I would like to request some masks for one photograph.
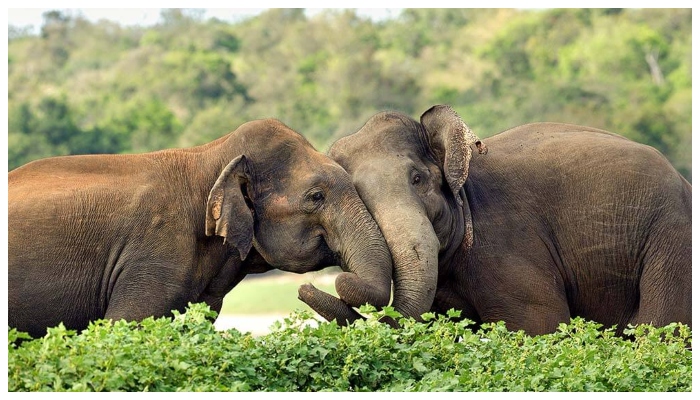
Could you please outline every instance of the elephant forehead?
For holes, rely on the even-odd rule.
[[[407,134],[403,134],[394,129],[376,133],[369,138],[354,140],[355,143],[350,142],[351,152],[368,153],[378,153],[385,154],[398,153],[403,155],[414,153],[420,145],[420,141],[417,135]]]
[[[296,209],[291,203],[287,195],[281,194],[272,194],[267,200],[263,212],[265,217],[275,220],[281,220],[295,213]]]
[[[311,172],[318,173],[333,174],[344,173],[344,169],[335,161],[328,156],[319,152],[314,151],[301,163],[304,170]]]
[[[350,183],[350,176],[344,168],[336,162],[326,156],[319,158],[318,157],[307,159],[299,163],[294,172],[293,177],[301,184],[310,187],[315,185],[330,186],[344,185]]]
[[[396,153],[392,154],[385,154],[372,157],[364,157],[357,160],[349,171],[352,175],[353,183],[356,187],[362,187],[366,189],[377,190],[381,190],[386,187],[387,183],[397,181],[404,182],[407,176],[408,172],[416,166],[413,157],[401,154]]]
[[[425,152],[424,147],[417,137],[410,137],[406,135],[402,137],[398,135],[385,135],[376,137],[371,141],[367,141],[360,138],[346,137],[341,145],[333,148],[329,153],[333,159],[337,161],[342,167],[349,171],[357,168],[361,165],[372,164],[403,164],[407,163],[412,159],[420,159]]]
[[[346,168],[352,175],[354,180],[359,176],[385,176],[389,177],[398,175],[402,178],[409,169],[416,167],[421,168],[424,164],[421,158],[413,152],[405,151],[398,151],[394,149],[391,151],[382,151],[368,152],[348,159]]]

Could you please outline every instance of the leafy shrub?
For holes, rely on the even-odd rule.
[[[659,328],[643,325],[628,330],[629,340],[613,336],[613,329],[602,329],[600,325],[577,318],[551,334],[532,337],[520,332],[509,332],[503,323],[487,324],[474,331],[470,321],[452,322],[448,316],[424,315],[429,323],[418,323],[411,319],[400,319],[401,329],[393,329],[378,321],[383,315],[398,316],[390,307],[378,312],[368,308],[362,310],[369,318],[365,321],[358,321],[349,327],[340,327],[335,323],[322,322],[313,327],[308,323],[313,317],[309,311],[298,311],[274,326],[271,333],[257,337],[234,330],[217,331],[210,321],[216,314],[203,304],[194,304],[183,314],[176,314],[175,318],[147,319],[139,323],[97,321],[80,334],[60,326],[50,329],[45,337],[33,340],[11,328],[8,337],[8,391],[692,391],[692,352],[686,347],[692,340],[691,330],[687,326],[675,324]]]

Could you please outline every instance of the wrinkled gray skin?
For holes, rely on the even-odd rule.
[[[183,312],[189,302],[204,302],[219,313],[224,296],[247,275],[276,268],[297,274],[339,264],[344,270],[335,282],[342,301],[333,298],[332,302],[357,306],[370,302],[381,306],[389,303],[391,280],[391,258],[382,235],[357,194],[348,174],[328,157],[314,150],[304,138],[276,120],[260,120],[247,123],[228,135],[203,146],[134,155],[97,155],[58,157],[36,161],[11,171],[8,176],[9,204],[8,325],[37,337],[62,321],[68,329],[83,330],[93,319],[132,320],[170,315],[172,309]]]
[[[424,113],[420,123],[401,113],[386,112],[375,115],[356,133],[336,141],[328,154],[349,172],[360,195],[387,240],[394,262],[394,307],[404,315],[419,319],[421,314],[430,310],[443,313],[452,308],[462,311],[462,316],[480,323],[504,320],[508,328],[534,334],[552,333],[558,325],[577,315],[622,330],[629,324],[651,323],[659,326],[678,321],[691,326],[691,186],[655,149],[595,128],[554,123],[536,123],[516,127],[479,142],[459,137],[470,131],[455,112],[446,106],[435,106]],[[464,165],[464,151],[454,150],[455,144],[488,146],[488,154],[477,154]],[[454,191],[455,170],[466,172],[468,164],[468,179],[458,192]]]

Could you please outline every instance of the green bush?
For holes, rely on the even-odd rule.
[[[629,340],[614,336],[612,330],[578,318],[560,326],[556,333],[533,337],[506,329],[504,323],[488,324],[473,332],[469,321],[452,322],[447,316],[424,315],[430,322],[418,323],[410,319],[400,319],[401,329],[393,329],[378,321],[383,315],[397,316],[390,307],[380,312],[363,308],[368,318],[345,328],[325,321],[311,326],[312,313],[305,311],[294,312],[267,335],[257,337],[234,330],[217,331],[209,320],[217,315],[203,304],[196,304],[174,318],[147,319],[139,323],[97,321],[80,334],[60,326],[50,329],[45,337],[32,340],[14,329],[8,331],[8,391],[662,391],[692,391],[691,331],[687,326],[675,324],[659,328],[642,325],[628,330]]]

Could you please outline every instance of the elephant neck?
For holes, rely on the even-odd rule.
[[[254,247],[246,258],[242,263],[241,269],[242,273],[246,275],[251,274],[258,274],[267,272],[275,268],[269,264]]]
[[[235,158],[244,153],[244,142],[233,132],[213,142],[211,142],[203,153],[204,158],[202,162],[209,163],[210,167],[211,167],[209,172],[218,176],[228,163]]]
[[[459,193],[463,206],[458,205],[456,201],[450,205],[450,211],[448,214],[451,218],[450,224],[452,228],[449,231],[447,238],[440,238],[442,248],[439,255],[438,267],[441,272],[446,271],[455,265],[460,264],[456,260],[466,256],[470,247],[470,238],[467,236],[472,234],[471,226],[467,225],[471,223],[471,215],[466,195],[463,188]]]
[[[178,202],[186,207],[187,213],[192,220],[198,236],[205,236],[206,206],[210,192],[216,181],[228,163],[240,154],[232,144],[232,135],[230,134],[211,142],[197,147],[170,150],[159,154],[162,163],[167,166],[167,174],[170,186],[178,190]]]

